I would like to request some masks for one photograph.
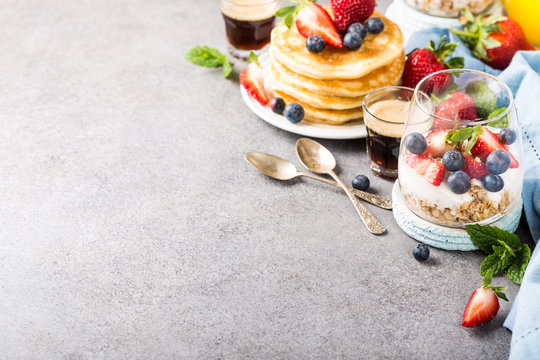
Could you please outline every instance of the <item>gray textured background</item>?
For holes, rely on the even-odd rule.
[[[242,158],[247,151],[267,151],[293,160],[296,136],[270,126],[251,113],[240,98],[237,81],[222,80],[219,70],[198,68],[185,62],[182,53],[199,43],[226,49],[223,26],[216,1],[202,0],[92,1],[5,1],[0,4],[0,344],[1,358],[424,358],[507,358],[511,333],[501,326],[511,304],[502,303],[499,315],[483,328],[469,330],[460,326],[463,309],[473,289],[480,285],[479,268],[483,254],[432,250],[430,261],[420,265],[410,254],[415,243],[398,228],[389,212],[369,206],[388,228],[388,234],[378,237],[368,235],[344,193],[307,179],[281,183],[257,173]],[[367,173],[365,141],[322,141],[336,156],[340,174],[347,183],[357,173]],[[373,190],[389,196],[391,183],[370,175]],[[495,279],[497,285],[509,285],[508,296],[512,300],[519,288],[504,278]],[[530,236],[521,228],[522,237]]]

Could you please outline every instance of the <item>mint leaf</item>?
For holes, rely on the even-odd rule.
[[[491,226],[483,226],[475,224],[476,225],[466,225],[466,230],[472,241],[479,249],[488,254],[493,253],[493,246],[500,246],[499,240],[501,240],[508,245],[514,248],[518,248],[520,245],[520,241],[518,236],[505,230]]]
[[[232,63],[228,60],[227,55],[221,53],[221,52],[214,48],[206,46],[196,46],[188,51],[184,54],[185,58],[192,63],[199,66],[216,68],[217,67],[223,66],[223,76],[228,77],[232,71]]]
[[[295,14],[294,13],[289,13],[285,18],[284,20],[284,24],[289,28],[291,27],[294,21]]]
[[[499,128],[503,128],[508,127],[508,115],[506,115],[496,120],[489,122],[488,125],[492,127]],[[502,107],[490,113],[487,118],[488,119],[494,118],[502,114],[507,109],[506,107]]]
[[[531,256],[531,251],[528,245],[524,244],[520,252],[516,254],[515,262],[508,268],[505,272],[508,278],[512,281],[517,284],[521,284],[523,277]]]
[[[275,16],[278,17],[286,17],[288,14],[292,12],[293,14],[296,10],[296,6],[294,5],[290,6],[283,7],[276,11]]]
[[[493,254],[488,255],[483,261],[480,268],[480,275],[486,275],[488,272],[493,273],[497,273],[501,270],[499,270],[501,259],[497,254],[493,253]]]
[[[461,146],[461,143],[468,140],[467,146],[465,150],[466,154],[470,152],[477,140],[478,135],[482,133],[482,127],[478,125],[479,126],[465,128],[455,131],[455,130],[448,134],[446,138],[447,142],[452,145]]]
[[[469,140],[465,149],[465,154],[469,154],[473,146],[476,144],[479,133],[474,133],[472,137]]]
[[[467,94],[473,99],[477,109],[477,114],[480,119],[490,119],[489,115],[497,108],[495,95],[486,82],[481,80],[476,80],[468,83],[465,89]]]
[[[251,51],[248,58],[248,62],[250,63],[254,63],[260,66],[257,55],[252,51]]]
[[[488,271],[485,275],[482,282],[482,287],[487,288],[491,286],[492,276],[492,272],[490,271]]]

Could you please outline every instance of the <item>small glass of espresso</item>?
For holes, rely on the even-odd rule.
[[[403,127],[409,111],[410,103],[413,97],[414,89],[405,87],[395,86],[390,86],[375,90],[366,95],[363,101],[363,106],[364,120],[367,130],[367,151],[371,170],[377,175],[385,178],[394,179],[398,178],[398,157],[401,138]]]
[[[224,19],[227,38],[229,45],[229,53],[234,57],[245,60],[249,55],[250,51],[254,51],[259,50],[269,44],[271,32],[274,24],[274,14],[279,8],[279,0],[220,0],[220,9]]]

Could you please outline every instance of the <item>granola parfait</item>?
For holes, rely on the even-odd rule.
[[[417,85],[407,121],[405,125],[399,155],[399,182],[401,191],[411,211],[422,218],[434,223],[447,226],[458,227],[473,223],[488,224],[498,220],[520,203],[523,179],[522,152],[521,136],[511,91],[503,82],[488,74],[472,70],[453,69],[437,72],[425,78]]]

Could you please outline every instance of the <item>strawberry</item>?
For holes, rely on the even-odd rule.
[[[375,0],[330,0],[332,11],[334,15],[334,21],[337,28],[342,34],[345,33],[350,25],[356,22],[363,22],[371,16],[375,7]]]
[[[266,106],[268,102],[267,95],[264,87],[264,83],[262,69],[259,63],[255,60],[255,61],[250,63],[240,74],[240,81],[241,85],[245,88],[248,94],[264,106]]]
[[[435,129],[430,132],[426,137],[427,147],[423,155],[425,156],[430,155],[434,158],[438,157],[442,157],[447,151],[457,149],[457,147],[453,145],[449,145],[446,141],[446,137],[450,131],[443,129]]]
[[[461,92],[454,92],[449,96],[451,97],[441,102],[436,108],[435,115],[444,119],[456,121],[471,121],[477,119],[477,111],[475,102],[468,94]],[[439,119],[434,119],[434,127],[448,128],[450,129],[456,125],[451,122],[447,122]]]
[[[403,76],[403,86],[414,88],[423,78],[435,72],[451,68],[463,68],[464,62],[462,57],[452,58],[445,62],[445,59],[453,53],[458,43],[450,43],[444,35],[436,49],[435,44],[432,40],[424,49],[414,49],[408,56],[405,65]],[[433,92],[439,93],[443,91],[450,85],[452,80],[451,75],[447,74],[441,74],[435,76],[424,85],[423,91],[429,94]]]
[[[445,172],[445,168],[441,162],[425,156],[409,153],[405,159],[406,164],[415,169],[417,174],[421,175],[430,183],[435,186],[439,186],[444,178]]]
[[[509,155],[510,159],[510,168],[515,168],[519,167],[519,163],[517,161],[504,145],[498,140],[498,135],[492,132],[488,129],[484,127],[481,134],[479,134],[476,142],[470,150],[471,154],[479,158],[484,163],[488,155],[492,152],[496,150],[503,150]]]
[[[535,50],[528,41],[527,41],[521,28],[518,23],[504,16],[499,16],[482,14],[475,18],[469,10],[465,9],[462,12],[463,31],[449,30],[459,36],[469,48],[475,56],[488,65],[497,69],[505,69],[510,63],[515,53],[520,50]]]
[[[344,46],[343,41],[332,19],[326,10],[318,4],[312,2],[308,2],[297,12],[295,24],[298,30],[301,35],[307,38],[313,35],[320,35],[326,43],[336,47],[341,48]]]
[[[462,326],[467,327],[475,327],[493,319],[496,315],[500,307],[498,297],[504,300],[508,301],[508,300],[502,290],[506,289],[506,287],[493,287],[491,284],[492,273],[488,272],[485,277],[481,287],[475,290],[471,296],[466,306],[463,316]]]
[[[469,155],[465,155],[465,163],[462,169],[469,177],[475,179],[479,180],[483,180],[485,176],[490,173],[487,168],[485,164],[477,158],[475,158]]]

